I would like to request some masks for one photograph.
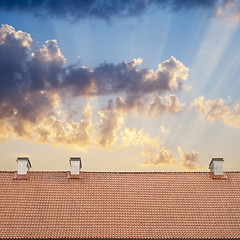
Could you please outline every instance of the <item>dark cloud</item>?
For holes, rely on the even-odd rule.
[[[0,30],[0,79],[1,83],[0,94],[0,99],[9,94],[9,91],[20,91],[23,84],[22,80],[25,76],[25,72],[24,70],[25,66],[25,62],[26,62],[29,55],[29,51],[32,40],[29,34],[18,31],[17,33],[13,27],[7,25],[3,25],[3,26]],[[26,84],[26,81],[23,82]]]
[[[170,0],[123,0],[57,0],[0,0],[0,9],[9,11],[14,10],[31,12],[37,14],[48,14],[48,15],[60,18],[66,18],[72,20],[77,20],[82,19],[88,17],[92,17],[104,19],[108,20],[116,16],[133,16],[140,15],[148,11],[152,11],[158,9],[164,9],[172,11],[178,11],[184,9],[188,10],[189,9],[197,8],[214,10],[218,1],[216,0]]]
[[[61,53],[59,48],[58,48],[56,40],[49,40],[43,48],[38,50],[33,53],[32,54],[32,59],[26,63],[27,66],[29,71],[31,83],[31,88],[32,90],[37,89],[43,89],[49,87],[58,87],[61,83],[61,75],[64,71],[63,67],[65,63],[65,59]]]
[[[153,93],[157,93],[159,94],[168,91],[172,92],[180,89],[182,84],[188,77],[188,71],[190,70],[172,56],[170,59],[160,64],[156,71],[151,70],[141,67],[142,59],[135,59],[130,62],[123,62],[119,64],[104,63],[92,70],[85,67],[77,68],[73,66],[68,67],[58,72],[58,74],[61,79],[61,85],[58,87],[73,87],[72,90],[75,96],[81,96],[86,95],[90,96],[123,93],[127,95],[127,101],[129,105],[134,105],[136,100],[141,98],[147,94]],[[51,84],[53,83],[51,79]]]
[[[31,55],[31,50],[32,40],[30,35],[21,31],[16,32],[14,28],[4,24],[0,31],[0,104],[0,118],[4,118],[13,116],[26,119],[26,120],[34,122],[41,116],[41,113],[52,107],[51,102],[41,91],[44,90],[43,84],[39,84],[43,79],[39,80],[37,76],[41,76],[48,68],[48,64],[47,60],[42,68],[40,63],[37,64],[36,69],[31,67],[35,60],[35,56]],[[53,81],[56,79],[52,76],[57,74],[55,73],[51,76],[44,76],[44,81],[48,80]],[[53,65],[55,68],[55,59]],[[43,65],[44,61],[40,61]],[[38,88],[34,86],[38,84]],[[36,88],[39,91],[35,91]]]
[[[135,94],[133,93],[128,95],[127,96],[125,100],[121,97],[117,97],[114,102],[113,106],[116,112],[120,113],[125,114],[133,113],[138,116],[151,117],[161,118],[164,114],[172,114],[176,115],[181,113],[185,107],[185,103],[181,103],[178,98],[174,95],[165,96],[165,99],[161,97],[160,96],[151,98],[150,95],[141,97],[140,98],[138,93]]]
[[[104,63],[92,70],[85,67],[65,66],[65,59],[57,45],[56,40],[50,40],[46,42],[45,46],[33,52],[32,49],[32,39],[30,35],[21,31],[17,31],[12,27],[4,24],[0,30],[0,97],[1,103],[0,108],[0,118],[9,116],[16,112],[30,121],[35,121],[42,111],[51,110],[52,106],[51,102],[47,96],[52,92],[70,93],[74,96],[95,96],[115,94],[124,94],[126,97],[126,105],[133,107],[141,103],[141,99],[150,94],[161,94],[168,91],[172,92],[180,89],[182,84],[188,77],[188,73],[189,69],[173,57],[166,61],[160,63],[156,71],[140,67],[143,59],[135,59],[129,62],[123,62],[119,64],[114,64]]]
[[[92,83],[97,91],[98,94],[107,94],[124,93],[126,96],[126,105],[130,108],[140,104],[146,95],[151,94],[161,94],[168,91],[172,92],[180,89],[182,84],[188,77],[188,73],[189,69],[180,62],[173,57],[159,64],[158,69],[155,71],[141,67],[142,59],[135,59],[130,62],[123,62],[117,65],[105,63],[96,68],[92,73],[93,79]]]
[[[66,98],[68,103],[76,97],[85,97],[121,94],[125,96],[125,101],[119,97],[114,101],[109,101],[108,107],[99,111],[100,119],[98,130],[98,143],[104,147],[112,146],[117,139],[116,133],[123,123],[122,111],[128,112],[135,107],[139,111],[147,107],[144,101],[167,92],[173,92],[179,90],[183,82],[187,80],[189,69],[173,57],[159,64],[157,71],[141,67],[142,59],[135,59],[129,62],[124,61],[118,64],[104,63],[94,69],[90,69],[86,67],[66,66],[66,61],[59,48],[56,40],[49,40],[40,49],[33,51],[33,40],[29,34],[21,31],[17,31],[9,25],[3,25],[0,30],[0,122],[2,127],[0,133],[0,139],[4,139],[8,132],[22,138],[58,144],[59,143],[70,144],[74,142],[87,146],[89,142],[89,132],[92,127],[90,109],[86,110],[81,121],[76,123],[72,120],[71,113],[62,111],[66,105]],[[181,106],[177,98],[172,96],[168,103],[161,103],[161,98],[151,106],[159,111],[162,107],[162,112],[173,113],[177,107]]]

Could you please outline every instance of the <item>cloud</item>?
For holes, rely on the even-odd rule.
[[[174,156],[173,152],[169,149],[162,145],[161,137],[152,137],[148,134],[144,133],[142,129],[138,130],[134,128],[125,128],[121,133],[124,146],[128,146],[132,145],[136,146],[140,146],[144,149],[141,152],[142,157],[146,160],[140,165],[144,167],[151,166],[157,166],[162,165],[171,166],[177,164],[177,160]],[[191,170],[195,170],[201,167],[197,164],[199,163],[199,153],[194,151],[188,154],[184,152],[181,146],[178,146],[177,149],[179,153],[180,157],[180,162],[182,166],[186,169]],[[161,132],[166,132],[166,128],[163,126],[161,126],[160,129]]]
[[[83,149],[84,148],[91,145],[90,132],[92,125],[91,119],[85,115],[79,122],[75,122],[70,120],[60,120],[53,116],[48,117],[43,119],[36,125],[31,126],[32,131],[32,135],[31,140],[36,140],[40,142],[49,143],[55,145],[61,145],[74,147]]]
[[[17,31],[12,27],[4,24],[0,31],[0,51],[1,55],[0,64],[0,100],[9,106],[2,105],[1,116],[12,114],[9,109],[15,109],[19,113],[23,112],[22,116],[28,118],[29,113],[39,112],[39,106],[43,104],[45,109],[51,109],[51,105],[44,96],[39,93],[43,91],[60,91],[62,97],[66,92],[74,97],[98,96],[114,94],[122,94],[126,95],[126,104],[130,106],[136,105],[136,102],[150,94],[161,94],[168,91],[172,92],[180,89],[183,82],[187,80],[189,69],[173,57],[168,60],[161,63],[156,71],[146,69],[141,67],[142,60],[138,59],[128,62],[123,62],[117,65],[104,63],[92,70],[86,67],[75,68],[77,66],[71,66],[65,67],[66,60],[57,45],[57,40],[52,40],[46,41],[46,45],[32,53],[31,49],[31,45],[33,41],[29,34]],[[36,93],[37,99],[33,98]]]
[[[215,10],[215,14],[218,18],[225,19],[233,20],[239,22],[240,20],[240,5],[239,1],[233,0],[224,0],[226,1],[221,1],[220,7],[219,5]]]
[[[179,99],[174,95],[169,95],[171,96],[166,96],[167,103],[162,102],[162,97],[155,97],[152,101],[149,108],[149,113],[151,116],[155,116],[160,117],[165,113],[166,114],[179,114],[183,109],[185,105],[184,103],[180,103]]]
[[[0,120],[1,124],[0,139],[1,141],[5,141],[9,135],[11,135],[16,138],[19,138],[34,141],[48,143],[54,145],[63,145],[67,147],[71,146],[75,148],[82,149],[91,145],[92,143],[91,136],[92,122],[91,120],[92,112],[89,104],[86,104],[83,111],[83,118],[79,121],[74,121],[68,118],[61,110],[57,111],[58,105],[56,104],[54,108],[51,112],[41,112],[36,121],[29,121],[22,117],[17,114],[12,115],[9,119],[4,119]],[[52,100],[53,106],[56,100],[53,96],[51,102]],[[63,115],[60,118],[59,115]]]
[[[126,94],[126,101],[128,105],[134,105],[134,104],[138,97],[142,97],[147,94],[154,94],[152,93],[160,94],[168,91],[172,92],[181,89],[182,83],[188,79],[188,75],[189,69],[183,65],[180,61],[173,57],[170,58],[170,59],[163,62],[158,65],[158,69],[155,71],[146,69],[141,67],[142,59],[135,59],[130,62],[125,61],[117,65],[105,63],[96,68],[89,73],[91,81],[93,81],[89,84],[88,93],[90,95],[96,95],[111,94],[122,93]]]
[[[203,118],[212,121],[219,120],[223,120],[223,122],[227,125],[232,126],[238,128],[240,128],[240,111],[239,104],[237,104],[233,105],[233,110],[232,110],[227,106],[226,105],[226,100],[225,102],[222,98],[211,100],[207,100],[202,96],[194,100],[194,102],[191,106],[192,108],[194,107],[198,113],[199,112],[202,116]]]
[[[42,142],[46,142],[54,144],[60,143],[65,144],[70,144],[74,141],[76,144],[80,142],[86,144],[87,140],[86,131],[83,135],[83,132],[88,130],[90,123],[86,124],[87,119],[82,120],[80,123],[74,123],[70,121],[61,121],[56,119],[56,110],[60,101],[60,97],[53,87],[59,86],[58,75],[65,62],[65,60],[57,46],[57,41],[47,41],[44,47],[34,52],[31,52],[33,41],[30,35],[21,31],[17,31],[12,27],[4,24],[0,30],[0,109],[1,133],[1,140],[6,139],[10,134],[18,138],[34,140]],[[64,125],[71,126],[72,130],[65,131]]]
[[[142,67],[143,60],[139,58],[128,62],[124,61],[118,64],[104,63],[93,69],[85,67],[78,67],[74,65],[66,66],[66,60],[57,44],[57,40],[48,40],[41,48],[33,50],[34,41],[29,34],[19,31],[8,25],[3,25],[0,30],[0,120],[2,124],[1,133],[1,139],[5,139],[9,135],[19,138],[49,143],[51,144],[76,145],[83,147],[96,145],[96,140],[91,139],[90,133],[95,132],[95,138],[102,147],[110,147],[116,142],[118,129],[122,126],[124,120],[122,113],[138,112],[158,117],[165,113],[177,114],[182,111],[183,106],[175,95],[166,96],[164,101],[159,95],[179,91],[184,83],[188,78],[189,69],[173,57],[159,64],[156,71]],[[115,101],[110,100],[107,107],[98,111],[101,118],[96,130],[91,120],[91,112],[88,107],[83,112],[83,119],[72,121],[72,114],[66,104],[77,98],[85,99],[92,96],[105,96],[107,95],[118,95]],[[125,96],[123,100],[119,95]],[[157,110],[158,114],[154,115]]]
[[[3,25],[0,31],[0,79],[1,86],[0,91],[0,99],[8,95],[9,95],[9,90],[13,91],[12,92],[21,90],[22,87],[25,87],[22,81],[23,76],[25,76],[24,67],[24,62],[26,62],[29,55],[29,51],[32,44],[32,40],[30,35],[21,31],[17,31],[12,27],[8,25]],[[27,85],[27,80],[24,84]]]
[[[147,161],[142,164],[142,166],[150,166],[167,165],[174,165],[176,162],[176,160],[173,155],[171,151],[172,150],[166,149],[166,147],[163,147],[155,150],[157,151],[155,153],[152,149],[148,149],[148,150],[143,152],[143,156],[147,158]]]
[[[147,94],[160,94],[168,91],[172,92],[180,89],[183,82],[187,80],[189,69],[173,57],[159,64],[158,69],[155,71],[141,67],[142,59],[135,59],[129,62],[125,61],[119,64],[103,63],[92,70],[86,67],[77,68],[75,65],[64,67],[66,61],[59,48],[56,40],[50,40],[41,48],[31,53],[31,44],[33,41],[29,34],[17,31],[12,27],[4,24],[0,30],[0,42],[1,60],[0,64],[1,72],[0,81],[2,86],[9,90],[9,89],[25,91],[33,91],[68,88],[76,96],[95,96],[120,93],[126,94],[127,103],[130,105],[134,103],[138,97],[142,97]]]
[[[14,121],[11,119],[23,119],[32,122],[37,122],[44,115],[53,108],[53,103],[49,96],[51,96],[50,91],[47,95],[45,90],[53,86],[57,80],[56,73],[58,73],[64,60],[59,61],[60,55],[55,41],[48,41],[45,47],[33,53],[31,52],[31,48],[33,41],[30,35],[21,31],[17,31],[12,27],[4,24],[0,30],[0,99],[0,119],[9,119],[9,121]],[[21,132],[21,127],[15,129]]]
[[[161,146],[161,139],[158,135],[158,137],[152,137],[148,134],[144,133],[142,129],[138,130],[134,128],[126,128],[121,132],[123,144],[126,146],[134,145],[135,146],[140,146],[144,148],[141,152],[141,156],[142,155],[144,159],[148,159],[143,163],[142,162],[141,166],[149,166],[168,165],[172,165],[176,163],[176,160],[173,155],[172,152],[164,147]],[[164,126],[160,126],[160,131],[166,131],[166,128]]]
[[[28,66],[31,83],[31,87],[30,85],[31,90],[46,89],[53,87],[57,87],[62,84],[61,83],[61,76],[63,69],[64,63],[65,65],[66,60],[58,47],[57,42],[56,40],[48,40],[50,41],[46,41],[46,45],[44,45],[42,49],[37,50],[31,54],[33,56],[32,57],[31,61],[27,62],[26,65]]]
[[[61,131],[62,133],[64,132],[63,139],[61,135],[56,138],[56,143],[60,142],[60,144],[65,141],[67,145],[74,144],[78,146],[88,146],[92,144],[90,133],[90,132],[92,128],[92,123],[91,119],[92,115],[92,110],[91,105],[87,104],[84,106],[83,113],[83,119],[78,122],[75,122],[70,119],[67,119],[65,123],[61,123],[60,125],[62,126],[66,125],[65,131]]]
[[[80,0],[70,0],[66,1],[62,0],[54,1],[56,0],[41,0],[35,1],[23,0],[19,1],[19,0],[12,1],[6,0],[2,0],[0,3],[0,10],[10,11],[14,10],[34,13],[39,16],[40,15],[55,17],[63,19],[64,18],[73,21],[77,21],[81,19],[90,17],[103,19],[108,20],[114,17],[132,16],[136,16],[141,15],[147,12],[152,11],[159,9],[174,11],[194,9],[198,8],[199,9],[214,11],[219,1],[215,0],[204,0],[206,1],[198,0],[193,1],[189,0],[174,0],[170,1],[164,0],[151,0],[147,1],[143,0],[136,1],[132,0],[127,1],[117,0],[112,1],[110,0],[105,0],[101,1],[95,0],[88,1]]]
[[[199,159],[199,153],[194,151],[191,152],[193,153],[185,153],[180,145],[179,147],[178,145],[177,149],[179,153],[181,159],[180,162],[181,160],[181,165],[185,168],[189,170],[195,170],[201,167],[198,165]]]
[[[158,146],[160,139],[159,137],[155,138],[150,137],[149,135],[144,133],[142,129],[138,130],[134,128],[125,128],[122,132],[121,134],[123,143],[125,146],[134,145],[145,145],[153,147],[154,146]]]
[[[122,114],[126,114],[133,113],[138,116],[159,118],[161,117],[165,114],[176,114],[174,115],[180,114],[183,110],[185,106],[185,103],[180,103],[179,99],[174,95],[166,95],[164,98],[159,96],[151,98],[150,95],[146,95],[142,97],[138,96],[140,94],[136,93],[132,93],[130,97],[131,97],[131,100],[129,100],[129,96],[127,96],[125,101],[122,97],[117,97],[114,102],[112,99],[114,110]]]
[[[122,76],[117,84],[121,84],[121,87],[126,86],[125,91],[119,91],[125,93],[125,100],[119,96],[115,101],[117,110],[123,113],[127,113],[132,110],[136,113],[144,111],[148,114],[152,114],[155,109],[160,111],[161,113],[165,112],[170,113],[177,113],[181,112],[184,105],[180,103],[177,97],[173,95],[166,97],[168,104],[162,103],[162,97],[155,97],[152,102],[150,108],[146,112],[146,104],[150,98],[153,94],[158,95],[162,94],[168,91],[172,92],[180,90],[183,83],[185,81],[188,79],[188,75],[189,69],[183,65],[180,61],[176,60],[176,58],[172,57],[170,59],[165,61],[158,65],[158,69],[154,72],[153,70],[142,69],[132,72],[131,76],[126,76],[125,80],[121,83]],[[132,71],[135,68],[131,67]],[[137,72],[138,76],[135,76]],[[127,81],[126,83],[123,82]]]
[[[112,103],[110,100],[107,108],[98,111],[98,112],[101,117],[101,119],[99,125],[99,132],[98,136],[99,140],[99,144],[105,147],[111,147],[118,138],[116,133],[119,128],[120,128],[124,121],[124,119],[119,113],[115,112],[114,108],[112,107]]]
[[[227,116],[225,116],[224,120],[225,124],[238,128],[240,128],[240,108],[239,104],[236,104],[233,106],[234,110],[233,112],[229,112]]]
[[[1,131],[0,132],[0,142],[6,141],[7,138],[9,134],[9,130],[7,124],[8,123],[4,120],[0,120]]]
[[[201,113],[201,114],[205,119],[210,120],[212,121],[221,119],[225,117],[229,112],[229,108],[226,106],[224,101],[222,98],[211,100],[205,100],[203,96],[200,97],[194,100],[194,102],[192,106],[194,106],[195,107],[197,112]]]

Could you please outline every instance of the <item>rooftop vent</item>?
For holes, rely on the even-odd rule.
[[[16,161],[17,161],[18,167],[18,171],[15,175],[15,178],[22,179],[27,179],[29,174],[29,171],[31,167],[31,164],[28,157],[18,157]]]
[[[71,157],[69,161],[70,163],[71,172],[69,173],[68,177],[71,178],[80,178],[80,170],[82,167],[82,165],[81,158],[77,157]]]
[[[212,158],[212,159],[209,165],[210,173],[213,179],[214,178],[226,178],[226,174],[224,174],[223,169],[223,160],[224,162],[223,158]]]

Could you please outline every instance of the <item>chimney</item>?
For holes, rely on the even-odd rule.
[[[71,157],[69,161],[70,163],[71,172],[69,173],[68,178],[80,178],[80,169],[82,168],[82,164],[81,159],[80,157]]]
[[[19,179],[28,179],[29,171],[31,167],[31,164],[28,157],[18,157],[16,161],[17,161],[18,167],[18,172],[16,173],[14,178]]]
[[[209,165],[210,173],[213,179],[214,178],[226,178],[226,174],[223,171],[223,160],[224,162],[223,158],[212,158],[212,159]]]

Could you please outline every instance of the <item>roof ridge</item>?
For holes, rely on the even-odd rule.
[[[109,171],[81,171],[81,173],[100,173],[117,174],[184,174],[188,173],[195,174],[200,174],[209,173],[209,170],[208,172],[202,171],[182,171],[183,172],[165,171],[166,172],[159,171],[153,172],[155,171],[149,172],[142,172],[130,171],[126,172],[122,171],[123,172],[119,171],[120,172],[116,171],[111,172]],[[56,171],[51,171],[46,170],[42,171],[30,171],[30,173],[66,173],[70,172],[70,170]],[[13,171],[15,170],[6,171],[6,170],[1,171],[0,169],[0,173],[13,173],[17,172],[17,170]],[[230,173],[240,173],[240,171],[238,170],[236,171],[225,171],[223,172]]]

